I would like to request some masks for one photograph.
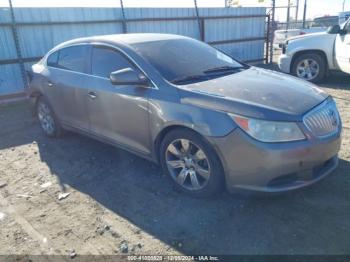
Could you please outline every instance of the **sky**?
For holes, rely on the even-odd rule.
[[[13,6],[16,7],[120,7],[119,0],[12,0]],[[315,16],[332,15],[342,10],[342,5],[344,0],[307,0],[308,5],[307,12],[307,18],[314,18]],[[194,4],[193,0],[123,0],[124,7],[193,7]],[[197,0],[198,7],[225,7],[225,0]],[[264,0],[265,3],[259,3],[259,0],[237,0],[241,6],[270,6],[271,0]],[[279,9],[276,12],[276,19],[281,21],[286,20],[286,9]],[[306,0],[299,0],[299,13],[298,18],[302,20],[304,1]],[[276,6],[287,6],[287,0],[276,0]],[[8,7],[8,0],[0,0],[0,7]],[[350,11],[350,0],[345,0],[345,11]],[[291,15],[295,17],[295,9],[291,7]],[[297,2],[297,0],[291,0],[292,4]]]

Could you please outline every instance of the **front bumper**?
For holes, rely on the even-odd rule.
[[[279,56],[279,58],[278,65],[281,71],[286,73],[290,73],[291,71],[291,65],[292,57],[286,54],[283,54]]]
[[[340,149],[341,139],[340,131],[335,135],[326,139],[314,139],[295,142],[283,143],[265,143],[254,140],[238,128],[225,137],[219,138],[209,138],[218,151],[224,167],[227,187],[231,192],[237,189],[244,189],[267,192],[279,192],[291,190],[307,186],[316,182],[328,175],[338,166],[338,159],[337,154]]]

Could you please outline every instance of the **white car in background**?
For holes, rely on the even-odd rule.
[[[339,25],[335,25],[329,28],[327,32],[316,33],[289,38],[282,47],[282,54],[279,58],[279,67],[282,72],[289,73],[303,79],[313,82],[319,82],[332,70],[338,70],[350,74],[350,18],[348,21],[340,26]]]
[[[347,20],[347,19],[350,15],[350,11],[348,12],[342,12],[335,16],[328,16],[318,17],[313,20],[311,24],[311,25],[306,28],[296,29],[290,29],[286,30],[284,29],[280,30],[276,30],[274,34],[274,41],[273,45],[275,49],[277,49],[281,48],[281,46],[288,38],[300,35],[302,35],[327,31],[328,27],[339,24],[341,24]]]

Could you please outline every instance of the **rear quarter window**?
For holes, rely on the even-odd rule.
[[[87,59],[88,58],[87,47],[85,46],[74,46],[70,47],[64,48],[59,51],[58,63],[58,67],[64,69],[77,72],[85,72]]]
[[[53,67],[67,70],[77,72],[86,73],[86,71],[88,60],[89,55],[88,54],[88,47],[85,45],[77,45],[79,46],[74,46],[63,48],[53,53],[48,57],[47,61],[47,65]]]
[[[47,61],[47,65],[53,67],[57,67],[58,57],[58,53],[57,51],[53,53],[48,57]]]

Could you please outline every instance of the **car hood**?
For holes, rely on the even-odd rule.
[[[301,29],[287,29],[275,30],[275,34],[279,34],[294,33],[304,32],[308,34],[314,33],[318,33],[322,32],[323,33],[329,28],[325,27],[311,27],[313,28]],[[300,36],[306,36],[304,35],[306,34],[302,35]]]
[[[296,32],[300,32],[302,30],[300,29],[291,29],[285,30],[287,29],[282,29],[280,30],[276,30],[274,31],[276,35],[277,34],[283,34]]]
[[[184,85],[180,87],[183,91],[181,96],[183,103],[194,104],[198,106],[234,113],[245,116],[278,121],[302,121],[302,116],[308,111],[325,100],[328,96],[326,93],[313,84],[285,74],[269,70],[262,69],[254,67],[250,67],[249,69],[233,74],[207,81]]]
[[[329,34],[326,32],[315,32],[317,33],[312,33],[301,35],[295,36],[288,38],[288,41],[299,40],[299,39],[316,38],[322,38],[320,39],[329,38],[334,38],[335,34]]]

